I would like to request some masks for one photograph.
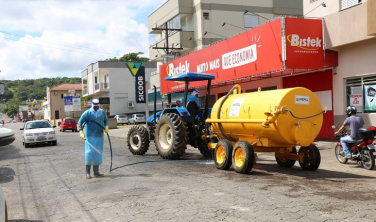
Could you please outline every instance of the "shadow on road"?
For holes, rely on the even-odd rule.
[[[12,168],[6,167],[0,167],[0,184],[10,182],[14,180],[15,172]]]

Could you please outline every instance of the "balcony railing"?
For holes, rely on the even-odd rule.
[[[101,83],[101,89],[109,89],[110,87],[109,82],[103,82],[105,83]]]
[[[94,85],[94,89],[97,90],[99,90],[99,85],[100,87],[99,83],[98,83]]]

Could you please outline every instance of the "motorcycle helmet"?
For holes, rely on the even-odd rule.
[[[347,116],[350,116],[357,113],[357,111],[356,107],[352,106],[348,106],[346,110]]]

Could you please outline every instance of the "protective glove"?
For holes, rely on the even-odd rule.
[[[109,126],[107,125],[104,130],[104,134],[105,132],[107,134],[109,130]]]
[[[80,129],[79,134],[80,138],[84,140],[85,140],[85,135],[82,129],[81,131]]]

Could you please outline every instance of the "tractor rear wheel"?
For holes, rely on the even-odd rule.
[[[250,172],[253,167],[254,161],[255,161],[255,157],[253,147],[249,142],[245,141],[238,141],[235,145],[233,149],[232,156],[232,160],[234,169],[237,173],[246,174]]]
[[[133,155],[141,155],[145,154],[148,150],[150,141],[149,142],[149,137],[148,132],[146,128],[142,126],[134,126],[128,131],[127,138],[127,144],[130,151]]]
[[[214,154],[214,161],[217,168],[223,170],[228,170],[231,166],[232,162],[231,158],[233,147],[230,141],[225,139],[222,139],[217,143]]]
[[[185,152],[186,147],[188,142],[188,130],[186,122],[177,114],[173,113],[169,113],[161,116],[158,122],[156,129],[156,138],[155,136],[156,147],[159,154],[163,159],[179,159]]]
[[[295,165],[296,160],[294,160],[283,158],[275,157],[276,160],[278,165],[281,167],[290,168]],[[296,154],[297,154],[297,151],[295,147],[293,147],[293,149],[291,153]]]
[[[311,171],[315,171],[319,166],[321,161],[321,157],[320,153],[318,149],[314,144],[311,145],[307,147],[301,147],[299,150],[299,154],[303,154],[304,158],[304,161],[299,163],[302,169]]]

